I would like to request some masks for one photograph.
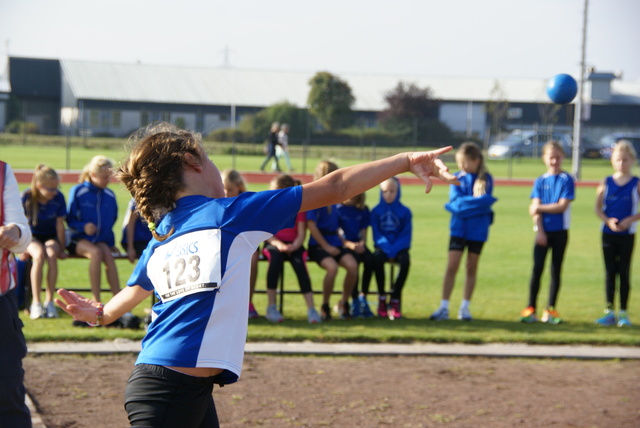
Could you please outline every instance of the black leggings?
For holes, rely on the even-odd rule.
[[[295,272],[299,283],[300,289],[302,293],[308,293],[312,291],[310,277],[306,265],[307,251],[302,247],[290,254],[279,251],[274,245],[265,244],[266,256],[269,261],[269,265],[267,275],[267,288],[273,290],[277,289],[278,280],[284,269],[284,261],[288,260]]]
[[[162,366],[140,364],[135,366],[128,382],[125,394],[125,406],[131,426],[162,428],[182,427],[187,428],[218,428],[219,424],[212,393],[214,382],[213,377],[204,378],[191,376],[177,372]]]
[[[354,257],[358,263],[358,265],[362,264],[363,267],[362,272],[362,277],[360,291],[365,295],[369,294],[370,283],[374,270],[375,262],[373,254],[369,249],[365,247],[365,251],[361,254],[359,254],[354,251],[348,250]],[[356,300],[359,296],[358,282],[357,280],[351,297]],[[384,283],[381,290],[379,285],[378,288],[379,294],[384,294]]]
[[[410,262],[409,249],[403,249],[394,258],[395,262],[399,264],[399,271],[391,287],[391,299],[397,300],[401,300],[401,293],[409,272]],[[375,272],[378,289],[384,292],[385,276],[385,263],[391,259],[380,249],[376,249],[374,254],[375,266]]]
[[[551,262],[551,277],[548,304],[549,307],[555,307],[561,283],[561,270],[565,251],[568,241],[568,230],[547,232],[547,246],[542,246],[535,244],[533,254],[534,264],[530,282],[529,306],[536,308],[537,297],[540,286],[540,281],[544,268],[546,256],[549,249],[552,251]]]
[[[602,233],[602,247],[606,272],[605,281],[605,291],[607,304],[612,308],[614,307],[614,300],[616,285],[616,276],[619,276],[620,286],[620,310],[626,310],[630,289],[630,272],[632,256],[634,245],[634,234],[622,235],[608,234]]]

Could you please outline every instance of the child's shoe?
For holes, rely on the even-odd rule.
[[[284,321],[283,317],[276,307],[276,305],[270,305],[267,307],[267,311],[265,317],[267,320],[273,323],[279,323]]]
[[[459,309],[458,314],[458,318],[459,320],[468,321],[472,321],[472,316],[468,307],[463,307],[462,305]]]
[[[362,316],[362,311],[360,301],[359,299],[353,299],[351,307],[351,316],[354,318],[358,318]]]
[[[448,320],[449,318],[449,313],[448,308],[444,307],[441,307],[435,311],[430,317],[430,320],[439,321]]]
[[[626,311],[625,311],[620,310],[618,316],[618,321],[617,326],[620,327],[629,327],[632,325],[629,319]]]
[[[348,302],[342,302],[344,303],[340,303],[338,307],[339,317],[342,320],[347,320],[352,318],[350,311],[350,306]]]
[[[386,297],[380,297],[379,302],[378,308],[377,313],[378,311],[378,316],[383,318],[387,318],[388,314],[387,306]]]
[[[362,312],[362,316],[365,318],[369,318],[374,316],[374,315],[371,310],[365,296],[359,296],[360,308],[361,306]]]
[[[400,304],[398,300],[391,300],[389,306],[388,316],[390,320],[394,320],[401,319],[402,317],[400,309]]]
[[[259,318],[259,315],[256,310],[252,302],[249,303],[248,318],[250,319],[254,319]]]
[[[617,321],[613,310],[609,309],[604,310],[605,315],[595,321],[598,324],[604,326],[611,326],[615,325]]]
[[[543,312],[543,314],[541,318],[541,322],[556,325],[562,322],[562,320],[560,317],[558,312],[552,307],[547,307]]]
[[[57,310],[53,301],[49,301],[45,306],[45,310],[46,318],[58,318],[58,314]]]
[[[33,302],[30,306],[30,318],[33,319],[37,319],[43,317],[44,313],[44,310],[42,304]]]
[[[538,321],[538,319],[535,313],[535,309],[531,306],[528,307],[521,311],[521,317],[520,321],[524,323],[534,323]]]
[[[321,320],[324,321],[330,321],[332,320],[331,311],[329,305],[325,303],[326,304],[322,304],[321,309]]]
[[[315,308],[309,308],[308,311],[307,318],[308,316],[308,321],[310,324],[314,324],[321,323],[321,318],[317,311],[316,312]]]

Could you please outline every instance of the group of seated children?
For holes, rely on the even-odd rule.
[[[120,252],[116,249],[113,228],[118,216],[116,196],[108,187],[113,171],[113,162],[104,156],[96,156],[83,168],[78,183],[70,191],[67,207],[63,193],[59,190],[59,177],[54,169],[44,164],[36,165],[30,187],[22,194],[22,203],[34,237],[22,257],[23,261],[30,257],[32,263],[29,275],[31,285],[32,301],[29,310],[31,319],[46,318],[56,318],[58,314],[53,300],[58,276],[58,261],[71,255],[89,258],[89,275],[92,297],[95,301],[100,301],[101,265],[104,264],[107,279],[113,296],[120,291],[120,283],[114,255]],[[139,256],[151,237],[148,227],[142,224],[134,206],[130,205],[123,232],[122,245],[131,263]],[[48,265],[44,303],[40,297],[44,276],[44,265]]]

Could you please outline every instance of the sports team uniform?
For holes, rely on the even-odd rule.
[[[562,213],[550,214],[542,213],[542,219],[543,229],[547,236],[547,246],[534,245],[534,265],[530,283],[529,306],[535,308],[540,284],[540,279],[543,272],[547,252],[550,247],[552,251],[551,264],[551,279],[548,306],[555,307],[560,285],[561,268],[568,239],[568,231],[570,223],[570,206]],[[546,173],[535,180],[530,199],[539,198],[542,204],[558,203],[560,199],[574,200],[575,196],[574,187],[574,178],[569,174],[563,171],[556,175]]]
[[[492,205],[497,199],[492,196],[493,190],[493,180],[491,174],[486,174],[486,181],[485,194],[481,196],[473,196],[473,187],[477,178],[477,174],[468,173],[460,171],[454,174],[460,183],[459,185],[450,185],[449,202],[444,206],[452,214],[450,222],[450,250],[463,250],[465,246],[469,246],[469,251],[479,254],[483,243],[487,241],[489,228],[493,221]]]
[[[602,244],[606,273],[605,287],[607,303],[613,306],[615,291],[616,275],[620,276],[620,309],[626,311],[630,286],[630,270],[637,223],[632,223],[628,230],[614,233],[603,221],[602,226]],[[639,177],[633,177],[625,184],[621,186],[617,185],[613,177],[609,176],[605,181],[605,188],[603,196],[603,211],[607,217],[613,217],[619,220],[637,214],[639,200],[638,193]]]
[[[40,203],[32,197],[32,191],[29,189],[22,194],[22,203],[25,209],[25,214],[29,220],[29,224],[34,238],[43,243],[52,239],[57,241],[57,218],[61,217],[64,218],[67,213],[64,195],[59,190],[52,200],[48,201],[44,204]],[[37,220],[31,219],[31,211],[28,205],[34,203],[38,204],[38,209]]]
[[[71,188],[66,220],[68,225],[72,232],[70,252],[75,253],[75,244],[81,239],[85,239],[92,243],[104,242],[110,247],[115,246],[115,239],[113,231],[113,227],[117,219],[118,210],[116,197],[112,190],[107,188],[102,189],[96,186],[89,181],[85,181]],[[84,233],[84,225],[90,222],[96,225],[97,230],[94,235],[88,235]]]
[[[323,250],[311,233],[308,241],[309,253],[309,258],[319,264],[325,257],[333,257],[338,261],[347,251],[343,246],[340,238],[338,235],[338,230],[340,227],[340,219],[335,204],[328,207],[323,207],[313,210],[307,212],[307,221],[314,221],[317,228],[329,245],[336,247],[341,251],[339,255],[334,257]]]
[[[366,206],[361,209],[351,205],[340,204],[335,207],[339,218],[340,227],[344,233],[344,237],[347,241],[354,242],[358,242],[365,239],[367,231],[370,225],[370,210]],[[365,246],[363,253],[359,254],[354,251],[348,251],[356,258],[357,262],[363,264],[363,271],[361,285],[361,292],[368,294],[370,282],[374,268],[374,264],[373,253]],[[358,296],[358,287],[356,282],[352,295],[355,300]],[[361,236],[363,232],[365,236]]]

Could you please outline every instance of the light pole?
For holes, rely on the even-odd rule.
[[[66,154],[66,169],[68,173],[70,170],[70,147],[71,143],[70,138],[72,128],[75,124],[77,120],[78,114],[78,109],[74,107],[63,107],[61,110],[61,121],[65,128],[66,140],[65,146]]]
[[[582,110],[583,95],[585,74],[585,60],[586,44],[587,26],[588,4],[588,0],[584,0],[582,38],[581,55],[578,95],[575,105],[574,116],[573,143],[572,173],[576,179],[580,179],[581,160],[580,155],[581,138]]]

